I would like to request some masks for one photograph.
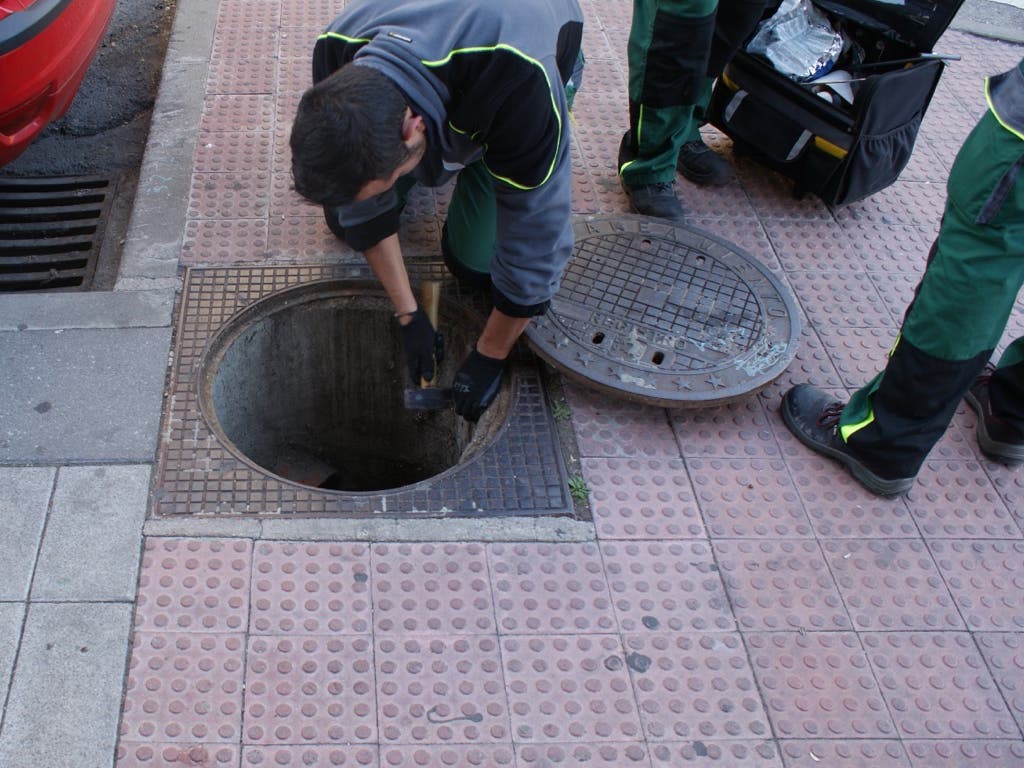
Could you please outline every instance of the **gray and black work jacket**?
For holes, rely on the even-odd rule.
[[[509,315],[524,317],[542,313],[555,292],[572,249],[570,137],[564,86],[575,63],[582,32],[582,15],[576,0],[353,0],[317,41],[313,56],[314,83],[348,63],[376,68],[392,80],[406,96],[414,113],[425,118],[428,151],[412,175],[425,186],[440,186],[465,165],[481,159],[493,180],[497,210],[496,244],[490,267],[496,306]],[[350,246],[362,251],[398,231],[399,200],[393,189],[377,198],[341,207],[338,214]]]

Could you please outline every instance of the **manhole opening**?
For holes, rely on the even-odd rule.
[[[87,290],[91,285],[102,240],[104,226],[113,190],[110,180],[97,177],[62,177],[58,178],[0,178],[0,292]]]
[[[399,330],[386,295],[371,288],[322,284],[283,291],[251,306],[227,325],[213,341],[201,364],[201,407],[213,430],[244,460],[279,477],[308,486],[344,492],[369,492],[404,487],[425,481],[468,461],[492,441],[508,413],[510,390],[507,381],[497,399],[477,425],[468,424],[450,408],[423,412],[404,409],[403,392],[408,384]],[[478,316],[442,298],[439,325],[445,334],[447,351],[438,381],[449,382],[481,330]]]

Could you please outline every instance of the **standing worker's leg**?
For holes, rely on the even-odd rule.
[[[706,114],[715,79],[721,74],[725,66],[748,38],[760,20],[768,0],[719,0],[707,70],[694,105],[694,118],[690,123],[690,129],[684,137],[678,156],[677,168],[683,176],[700,185],[717,186],[726,184],[732,178],[732,167],[729,162],[705,145],[701,137],[700,128],[706,121]]]
[[[672,189],[679,148],[693,121],[693,108],[705,76],[714,23],[717,0],[634,0],[632,22],[628,45],[630,130],[623,136],[618,159],[620,177],[634,210],[644,214],[678,220],[683,218],[682,208]]]
[[[945,430],[956,407],[999,340],[1024,278],[1024,184],[1005,183],[1021,161],[1021,141],[987,113],[968,137],[953,166],[947,186],[948,199],[939,237],[885,370],[853,396],[840,414],[825,393],[803,384],[786,393],[782,411],[788,427],[808,446],[842,461],[865,486],[881,495],[907,491],[931,448]]]

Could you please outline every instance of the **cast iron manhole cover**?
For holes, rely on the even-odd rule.
[[[799,335],[798,313],[792,293],[769,270],[734,245],[701,230],[640,216],[618,216],[583,220],[575,225],[576,247],[550,311],[529,326],[527,334],[534,351],[566,375],[596,389],[654,405],[674,407],[720,405],[760,390],[781,374],[796,353]]]
[[[0,178],[0,292],[28,291],[83,290],[88,288],[94,274],[108,208],[113,189],[110,180],[96,177],[71,177],[67,178]]]

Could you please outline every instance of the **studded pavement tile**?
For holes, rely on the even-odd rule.
[[[121,739],[126,742],[230,744],[239,742],[242,720],[244,638],[240,635],[136,632],[132,642],[120,731]]]
[[[250,571],[252,559],[251,542],[244,540],[205,540],[149,537],[145,540],[136,606],[135,625],[137,630],[205,632],[244,632],[248,621]]]
[[[208,219],[187,221],[180,261],[184,265],[211,265],[261,261],[266,260],[268,249],[267,221],[261,219]]]
[[[246,171],[235,173],[197,173],[193,175],[187,214],[190,219],[251,219],[266,218],[269,210],[271,173],[267,171]]]
[[[961,768],[965,766],[991,768],[1020,768],[1024,763],[1024,743],[1018,740],[993,740],[989,741],[967,740],[938,740],[916,741],[910,740],[904,742],[908,751],[912,768]]]
[[[696,739],[692,741],[680,742],[656,742],[651,745],[651,760],[654,768],[782,768],[782,762],[776,745],[772,741],[736,740],[708,740]]]
[[[516,765],[514,751],[512,745],[436,745],[414,746],[395,745],[384,748],[381,753],[380,764],[381,768],[473,768],[478,766],[482,768],[499,768]]]
[[[371,604],[369,585],[369,548],[363,544],[259,542],[255,548],[252,585],[250,631],[256,634],[361,634],[370,632]]]
[[[864,765],[873,768],[911,768],[905,749],[900,742],[893,740],[866,739],[862,740],[787,740],[782,742],[781,748],[786,768],[806,768],[824,766],[831,768],[859,768]]]
[[[753,633],[745,636],[750,658],[776,737],[780,739],[895,738],[896,730],[857,636],[853,633],[786,633]]]
[[[649,742],[662,741],[729,739],[762,739],[772,737],[743,643],[737,633],[673,634],[627,635],[624,640],[627,664],[633,681],[645,734]]]
[[[530,544],[493,544],[489,546],[489,559],[498,627],[501,632],[510,634],[585,633],[614,631],[616,625],[600,552],[595,544]]]
[[[817,541],[718,541],[712,543],[733,610],[742,630],[826,630],[849,629],[851,625],[839,593]]]
[[[929,548],[970,631],[1024,631],[1024,541],[930,541]]]
[[[590,501],[597,536],[602,539],[683,539],[704,538],[705,530],[686,469],[681,459],[653,459],[583,458],[581,462],[584,476],[591,491]]]
[[[963,630],[965,625],[925,544],[916,540],[885,540],[863,541],[844,540],[821,542],[825,555],[855,627],[859,630]]]
[[[245,711],[243,734],[245,743],[266,745],[292,744],[373,743],[377,737],[377,725],[374,701],[374,660],[372,640],[367,636],[312,636],[290,635],[250,638],[247,657]]]
[[[789,458],[787,464],[795,486],[807,510],[815,534],[822,538],[919,538],[920,533],[902,497],[890,498],[877,497],[865,489],[834,461],[810,453],[807,459]]]
[[[895,323],[868,276],[857,272],[824,272],[819,269],[810,271],[788,270],[786,276],[809,320],[816,326],[870,327],[891,328]]]
[[[779,219],[763,220],[764,228],[783,268],[787,270],[827,270],[833,272],[852,272],[861,269],[861,263],[857,252],[850,247],[841,229],[833,224],[825,227],[821,221],[810,221]]]
[[[861,200],[837,209],[835,214],[838,221],[854,220],[887,227],[894,224],[911,224],[926,225],[941,220],[946,198],[945,184],[938,184],[900,179],[893,184]]]
[[[415,634],[489,634],[494,632],[494,610],[484,547],[479,544],[380,544],[373,548],[374,627],[379,637],[382,633]]]
[[[580,741],[584,743],[603,742],[642,741],[641,726],[620,640],[611,634],[565,636],[507,637],[502,640],[502,651],[514,738],[519,743]]]
[[[702,542],[612,542],[601,545],[612,599],[620,630],[624,632],[663,631],[694,632],[734,630],[735,624],[710,546]]]
[[[816,326],[818,334],[829,354],[845,386],[851,389],[856,389],[864,385],[886,366],[889,352],[896,339],[897,333],[895,329],[885,328],[861,328]]]
[[[212,95],[205,98],[199,127],[199,131],[268,131],[273,129],[274,121],[274,97],[269,95],[249,94],[240,95]]]
[[[681,455],[664,409],[638,404],[604,395],[573,385],[566,387],[581,457],[677,458]]]
[[[246,58],[244,67],[239,66],[238,62],[225,58],[211,58],[206,92],[208,95],[227,94],[274,94],[276,89],[277,67],[278,62],[276,58]]]
[[[743,217],[717,217],[710,213],[706,216],[690,215],[687,219],[688,224],[694,227],[706,230],[731,243],[754,257],[759,262],[777,273],[781,272],[781,265],[760,221]],[[784,275],[781,279],[785,282]]]
[[[874,223],[851,218],[841,218],[838,227],[848,245],[859,256],[859,266],[870,275],[882,298],[887,301],[890,311],[895,313],[894,320],[900,321],[923,271],[933,239],[922,227],[901,222],[890,226],[879,226]],[[895,291],[886,291],[887,282],[893,282]]]
[[[246,746],[243,750],[241,764],[242,768],[306,768],[310,766],[317,768],[378,768],[378,748],[373,745],[341,745],[319,746],[275,745],[273,746]]]
[[[497,638],[493,636],[436,637],[420,636],[377,638],[375,663],[377,674],[378,714],[381,744],[444,744],[493,743],[510,741],[509,714],[502,674],[502,661]]]
[[[687,464],[709,535],[713,538],[811,537],[812,529],[799,497],[781,460],[688,459]]]
[[[1010,711],[1020,728],[1024,731],[1024,636],[1017,633],[976,633],[974,637],[977,645]]]
[[[957,539],[974,538],[1022,538],[1021,530],[1002,502],[997,491],[981,466],[975,462],[951,462],[927,460],[919,473],[917,482],[907,497],[907,504],[925,538]]]
[[[670,421],[677,436],[683,456],[687,458],[762,458],[779,456],[779,448],[768,422],[767,416],[757,398],[747,398],[739,402],[718,407],[669,411]]]
[[[206,768],[237,768],[239,764],[239,749],[237,745],[219,744],[159,742],[132,742],[122,741],[118,746],[115,757],[115,768],[187,768],[191,766],[202,766]]]
[[[904,738],[1020,738],[1021,733],[1009,712],[971,636],[966,633],[888,633],[865,633],[861,635],[868,658],[899,731]]]
[[[270,170],[273,136],[271,131],[236,131],[199,132],[193,163],[195,172],[212,172],[231,173]]]
[[[775,381],[760,393],[759,398],[773,407],[768,411],[770,416],[778,413],[778,401],[782,394],[794,385],[808,382],[820,387],[831,389],[841,389],[845,386],[836,368],[816,331],[805,324],[801,329],[798,345],[794,359]],[[774,430],[776,434],[778,439],[778,430]]]
[[[521,768],[628,768],[632,766],[647,768],[649,759],[647,745],[640,743],[606,743],[592,744],[579,742],[562,744],[532,744],[516,747],[517,765]]]

